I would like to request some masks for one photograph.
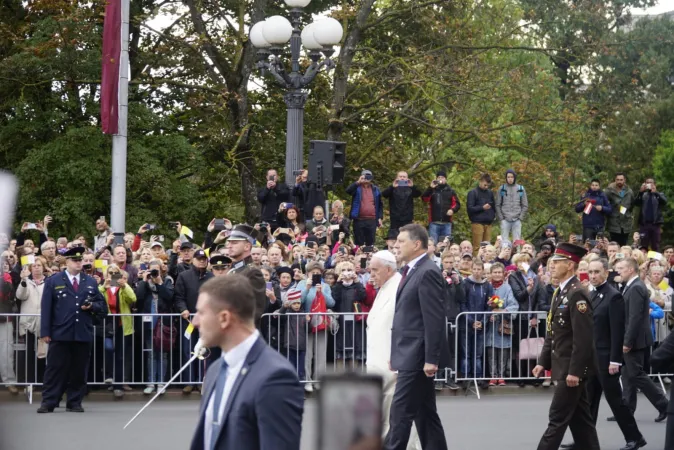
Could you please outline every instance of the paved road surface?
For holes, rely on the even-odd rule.
[[[91,401],[85,403],[86,414],[67,413],[63,408],[52,414],[38,416],[35,412],[38,405],[16,402],[0,402],[0,450],[88,450],[187,449],[195,426],[198,406],[197,401],[159,401],[152,406],[126,430],[121,429],[144,403],[130,399],[121,402]],[[479,400],[474,397],[443,397],[438,399],[438,406],[450,449],[493,449],[497,450],[534,449],[546,425],[550,394],[528,394],[521,395],[486,396]],[[644,397],[640,395],[637,421],[649,444],[646,449],[664,449],[665,423],[655,424],[656,412]],[[621,448],[625,443],[617,425],[604,421],[609,407],[604,403],[601,408],[598,429],[602,449],[609,450]],[[302,450],[315,450],[316,403],[310,400],[305,407]]]

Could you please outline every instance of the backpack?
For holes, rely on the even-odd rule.
[[[499,190],[500,198],[500,206],[504,205],[503,204],[504,198],[507,193],[505,184],[502,184]],[[522,185],[518,184],[517,187],[517,191],[519,194],[521,200],[523,196],[525,191]]]

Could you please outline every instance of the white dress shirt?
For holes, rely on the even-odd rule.
[[[407,262],[408,270],[407,275],[409,276],[411,272],[419,261],[425,256],[426,256],[426,253],[422,253],[422,254],[408,263]]]
[[[66,271],[68,277],[71,284],[72,285],[74,286],[75,282],[76,279],[79,288],[80,280],[80,274],[78,273],[77,275],[73,275]]]
[[[574,275],[573,275],[567,279],[561,283],[560,282],[559,289],[560,294],[564,289],[565,287]]]
[[[635,275],[626,283],[625,288],[626,289],[640,276],[636,275]]]
[[[218,419],[218,423],[222,424],[224,411],[227,403],[228,398],[243,366],[248,354],[259,337],[259,333],[256,329],[253,334],[228,352],[221,355],[228,366],[225,384],[219,410],[217,414]],[[204,438],[204,444],[206,449],[210,448],[212,429],[212,425],[215,420],[213,408],[213,399],[215,391],[215,384],[218,380],[214,380],[213,394],[209,400],[205,415]]]

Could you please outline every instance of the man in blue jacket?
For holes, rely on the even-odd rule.
[[[350,185],[345,191],[353,197],[350,218],[353,222],[354,241],[357,246],[369,246],[374,245],[377,228],[382,227],[383,213],[383,204],[380,190],[377,186],[373,184],[373,175],[371,171],[367,170],[363,170],[358,181]]]
[[[606,219],[611,216],[612,210],[611,204],[605,194],[600,189],[600,181],[596,178],[591,180],[590,189],[581,197],[581,201],[575,205],[575,211],[578,213],[583,213],[582,219],[583,231],[583,242],[596,239],[598,233],[604,233]]]
[[[47,361],[41,405],[37,413],[51,413],[58,404],[63,394],[67,393],[66,409],[70,412],[84,412],[81,403],[87,376],[91,345],[93,338],[93,313],[103,317],[107,315],[108,307],[93,278],[81,272],[84,248],[76,247],[65,253],[67,267],[65,271],[54,275],[46,281],[41,302],[41,327],[40,334],[43,341],[50,344]]]

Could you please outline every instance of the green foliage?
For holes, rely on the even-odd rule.
[[[674,201],[674,130],[669,130],[662,133],[659,143],[655,150],[655,154],[653,160],[653,171],[658,189],[665,194],[669,202]],[[664,211],[665,226],[663,230],[663,242],[671,242],[674,237],[674,231],[671,226],[674,222],[674,212],[671,207],[666,207]]]

